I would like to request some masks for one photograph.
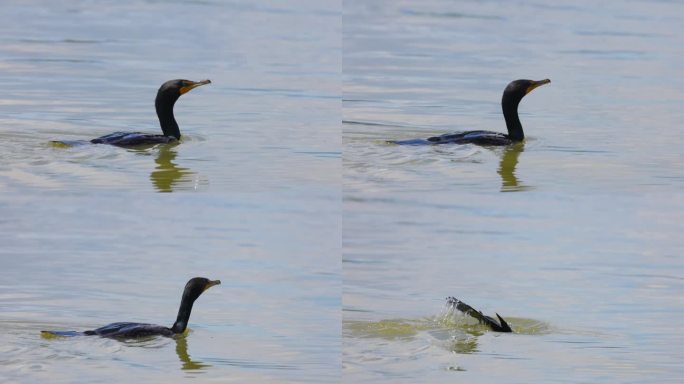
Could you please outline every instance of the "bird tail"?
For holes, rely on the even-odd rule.
[[[66,337],[81,336],[85,334],[83,332],[73,331],[41,331],[41,335],[48,338],[55,337]]]
[[[512,329],[506,321],[497,313],[496,314],[497,318],[499,319],[502,332],[513,332]]]

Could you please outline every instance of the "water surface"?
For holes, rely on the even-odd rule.
[[[0,79],[5,85],[1,100],[0,131],[2,146],[0,188],[27,187],[67,189],[85,185],[92,188],[159,191],[170,190],[211,190],[215,192],[238,190],[283,189],[295,184],[334,183],[340,177],[328,171],[339,164],[339,90],[340,26],[339,9],[312,1],[299,1],[284,5],[277,2],[248,3],[215,1],[165,2],[134,0],[96,4],[85,1],[62,5],[49,2],[4,2],[2,8]],[[153,104],[157,90],[166,79],[212,79],[212,83],[181,96],[174,110],[184,138],[181,146],[161,146],[141,152],[99,147],[64,149],[47,145],[50,140],[86,140],[116,131],[160,132]]]
[[[684,207],[684,158],[681,151],[684,92],[679,68],[684,64],[682,29],[678,16],[684,9],[676,2],[541,3],[537,2],[455,2],[437,1],[348,1],[344,3],[343,112],[343,210],[343,371],[345,382],[635,382],[672,383],[681,381],[682,337],[677,321],[684,313],[681,296],[684,285],[681,212]],[[552,83],[533,91],[520,103],[520,116],[527,135],[526,143],[505,148],[483,148],[467,145],[411,147],[385,144],[387,139],[407,139],[463,130],[506,130],[499,103],[506,83],[517,78],[551,79]],[[469,333],[461,326],[425,327],[422,319],[432,319],[440,313],[446,296],[455,296],[488,314],[545,323],[549,330],[538,334]]]
[[[220,382],[338,382],[340,367],[340,280],[339,276],[340,158],[340,7],[317,2],[163,1],[134,0],[110,2],[4,1],[0,7],[0,79],[4,85],[0,101],[0,256],[4,263],[0,277],[0,377],[2,382],[178,382],[190,378]],[[182,96],[174,110],[184,136],[181,144],[131,150],[97,145],[62,148],[49,145],[50,140],[86,140],[116,131],[160,132],[153,102],[160,84],[173,78],[211,79],[213,83]],[[184,282],[196,275],[222,280],[223,284],[206,292],[195,304],[187,335],[176,339],[158,338],[125,342],[95,338],[43,339],[40,329],[85,330],[122,320],[170,325],[174,322]]]
[[[339,269],[331,254],[338,252],[338,231],[329,224],[339,213],[334,204],[323,199],[306,207],[297,206],[298,196],[253,194],[249,197],[206,195],[201,199],[189,200],[182,195],[100,193],[98,200],[77,192],[73,197],[27,194],[2,202],[2,256],[4,263],[0,304],[2,326],[1,370],[6,382],[75,382],[116,382],[131,376],[143,381],[175,381],[187,377],[267,382],[335,382],[339,377]],[[194,276],[218,277],[223,283],[205,292],[194,305],[187,335],[176,339],[162,337],[124,342],[93,337],[44,339],[40,330],[87,330],[118,321],[147,322],[169,326],[174,322],[185,281]],[[140,213],[155,209],[154,214],[143,218]]]

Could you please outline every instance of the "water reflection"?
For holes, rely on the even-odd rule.
[[[416,340],[419,334],[426,332],[438,341],[439,345],[452,352],[460,354],[470,354],[478,351],[478,338],[486,332],[486,328],[478,324],[471,324],[459,317],[454,317],[452,313],[449,317],[443,315],[418,319],[392,319],[376,321],[344,321],[345,335],[360,338],[380,338],[390,341],[401,341],[410,342]]]
[[[502,183],[501,192],[511,192],[527,190],[532,188],[521,184],[516,175],[516,169],[519,159],[520,154],[524,151],[524,142],[519,143],[512,144],[505,147],[501,158],[499,167],[497,172],[501,177]]]
[[[183,167],[179,167],[174,161],[177,155],[175,148],[179,143],[164,145],[160,146],[158,154],[155,160],[157,167],[150,173],[150,179],[158,192],[172,192],[179,189],[195,189],[197,183],[196,182],[195,172]]]
[[[176,336],[176,352],[182,364],[181,367],[182,370],[201,370],[205,368],[211,367],[211,365],[198,361],[193,361],[188,353],[187,339],[185,334],[181,334]]]

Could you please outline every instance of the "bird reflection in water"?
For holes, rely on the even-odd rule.
[[[497,171],[500,176],[502,181],[501,192],[510,192],[523,191],[532,188],[521,184],[516,175],[516,169],[519,159],[520,154],[524,151],[524,142],[507,145],[503,150],[498,171]]]
[[[176,352],[182,364],[181,367],[182,370],[201,370],[206,368],[211,367],[211,365],[198,361],[193,361],[188,353],[188,348],[186,334],[182,334],[175,337],[176,345]]]
[[[178,166],[174,161],[177,155],[176,149],[177,143],[175,144],[163,145],[159,146],[159,151],[155,160],[157,165],[154,171],[151,172],[150,179],[157,191],[162,192],[172,192],[175,190],[193,190],[198,189],[202,184],[197,174],[188,168]]]

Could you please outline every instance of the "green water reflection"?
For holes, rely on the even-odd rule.
[[[443,324],[439,318],[425,318],[416,320],[402,319],[392,319],[376,321],[349,321],[345,322],[345,328],[349,336],[361,338],[381,338],[387,340],[399,341],[401,340],[408,341],[415,338],[419,333],[427,332],[439,340],[442,347],[449,351],[461,354],[470,354],[476,352],[478,347],[477,338],[482,335],[485,330],[471,327],[458,326]]]
[[[378,338],[390,341],[411,340],[422,333],[428,333],[438,340],[444,349],[461,354],[470,354],[478,351],[478,338],[491,331],[487,326],[480,324],[472,318],[448,310],[438,316],[418,319],[389,319],[377,321],[344,321],[344,328],[347,336],[359,338]],[[532,319],[506,317],[516,334],[535,335],[547,334],[552,331],[548,324]]]
[[[176,147],[178,143],[160,146],[155,162],[157,165],[150,175],[150,179],[156,190],[160,192],[172,192],[179,189],[193,189],[195,184],[195,172],[187,168],[178,166],[174,161],[177,156]]]
[[[516,174],[516,168],[518,164],[520,154],[524,151],[525,146],[524,141],[506,146],[503,151],[497,173],[500,175],[502,183],[501,188],[501,192],[511,192],[528,190],[532,188],[522,184],[519,180]]]
[[[188,347],[186,335],[182,334],[183,335],[179,335],[175,338],[176,344],[176,352],[181,362],[181,370],[201,370],[212,366],[211,365],[196,360],[192,360],[188,352]]]

